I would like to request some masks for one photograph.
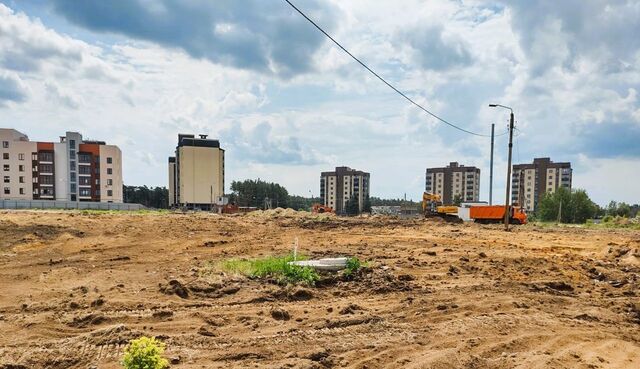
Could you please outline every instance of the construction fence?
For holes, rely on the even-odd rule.
[[[65,201],[43,200],[0,200],[0,209],[69,209],[92,210],[111,210],[134,211],[146,208],[143,205],[130,203],[118,203],[96,202],[79,202]]]

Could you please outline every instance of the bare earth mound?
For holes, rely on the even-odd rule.
[[[167,344],[167,356],[175,368],[334,368],[640,368],[640,231],[518,227],[508,234],[493,226],[447,224],[422,220],[399,220],[380,217],[345,219],[279,210],[227,217],[205,214],[85,214],[77,212],[0,212],[0,368],[118,368],[123,348],[130,339],[143,335],[156,336]],[[355,256],[370,263],[352,278],[324,278],[314,287],[286,286],[218,272],[212,265],[222,260],[287,254],[297,236],[301,252],[311,257]]]

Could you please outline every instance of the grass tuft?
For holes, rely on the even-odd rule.
[[[281,284],[291,284],[300,283],[308,285],[314,285],[320,278],[319,274],[312,268],[292,265],[288,262],[294,261],[293,254],[279,257],[271,257],[249,260],[244,260],[234,259],[226,260],[218,264],[218,268],[225,272],[239,274],[254,278],[273,278]],[[305,260],[305,256],[298,256],[297,260]]]

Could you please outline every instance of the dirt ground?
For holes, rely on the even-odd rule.
[[[419,219],[313,217],[290,211],[273,211],[234,216],[203,214],[84,214],[80,212],[8,211],[0,213],[0,368],[117,368],[127,341],[140,335],[156,336],[167,344],[166,357],[178,368],[640,368],[640,231],[521,226],[506,234],[499,226],[448,223]],[[352,279],[326,275],[316,287],[284,286],[220,272],[212,265],[222,260],[287,254],[298,237],[300,251],[310,257],[355,256],[370,263]]]

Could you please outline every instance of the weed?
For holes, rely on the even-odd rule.
[[[361,261],[356,257],[352,257],[347,259],[346,266],[344,273],[345,276],[350,276],[354,274],[356,272],[363,266]]]
[[[122,362],[123,367],[126,369],[163,369],[168,367],[168,361],[162,357],[165,347],[163,343],[154,338],[144,337],[145,336],[132,340],[125,349],[125,353]]]
[[[242,260],[234,259],[226,260],[218,264],[218,268],[226,272],[245,275],[254,278],[272,278],[282,284],[295,283],[301,283],[309,285],[314,285],[320,278],[318,274],[313,268],[294,265],[288,263],[294,261],[293,254],[279,257],[268,257],[259,259],[247,260]],[[307,258],[299,255],[297,260],[304,260]],[[206,268],[211,269],[210,265]]]

